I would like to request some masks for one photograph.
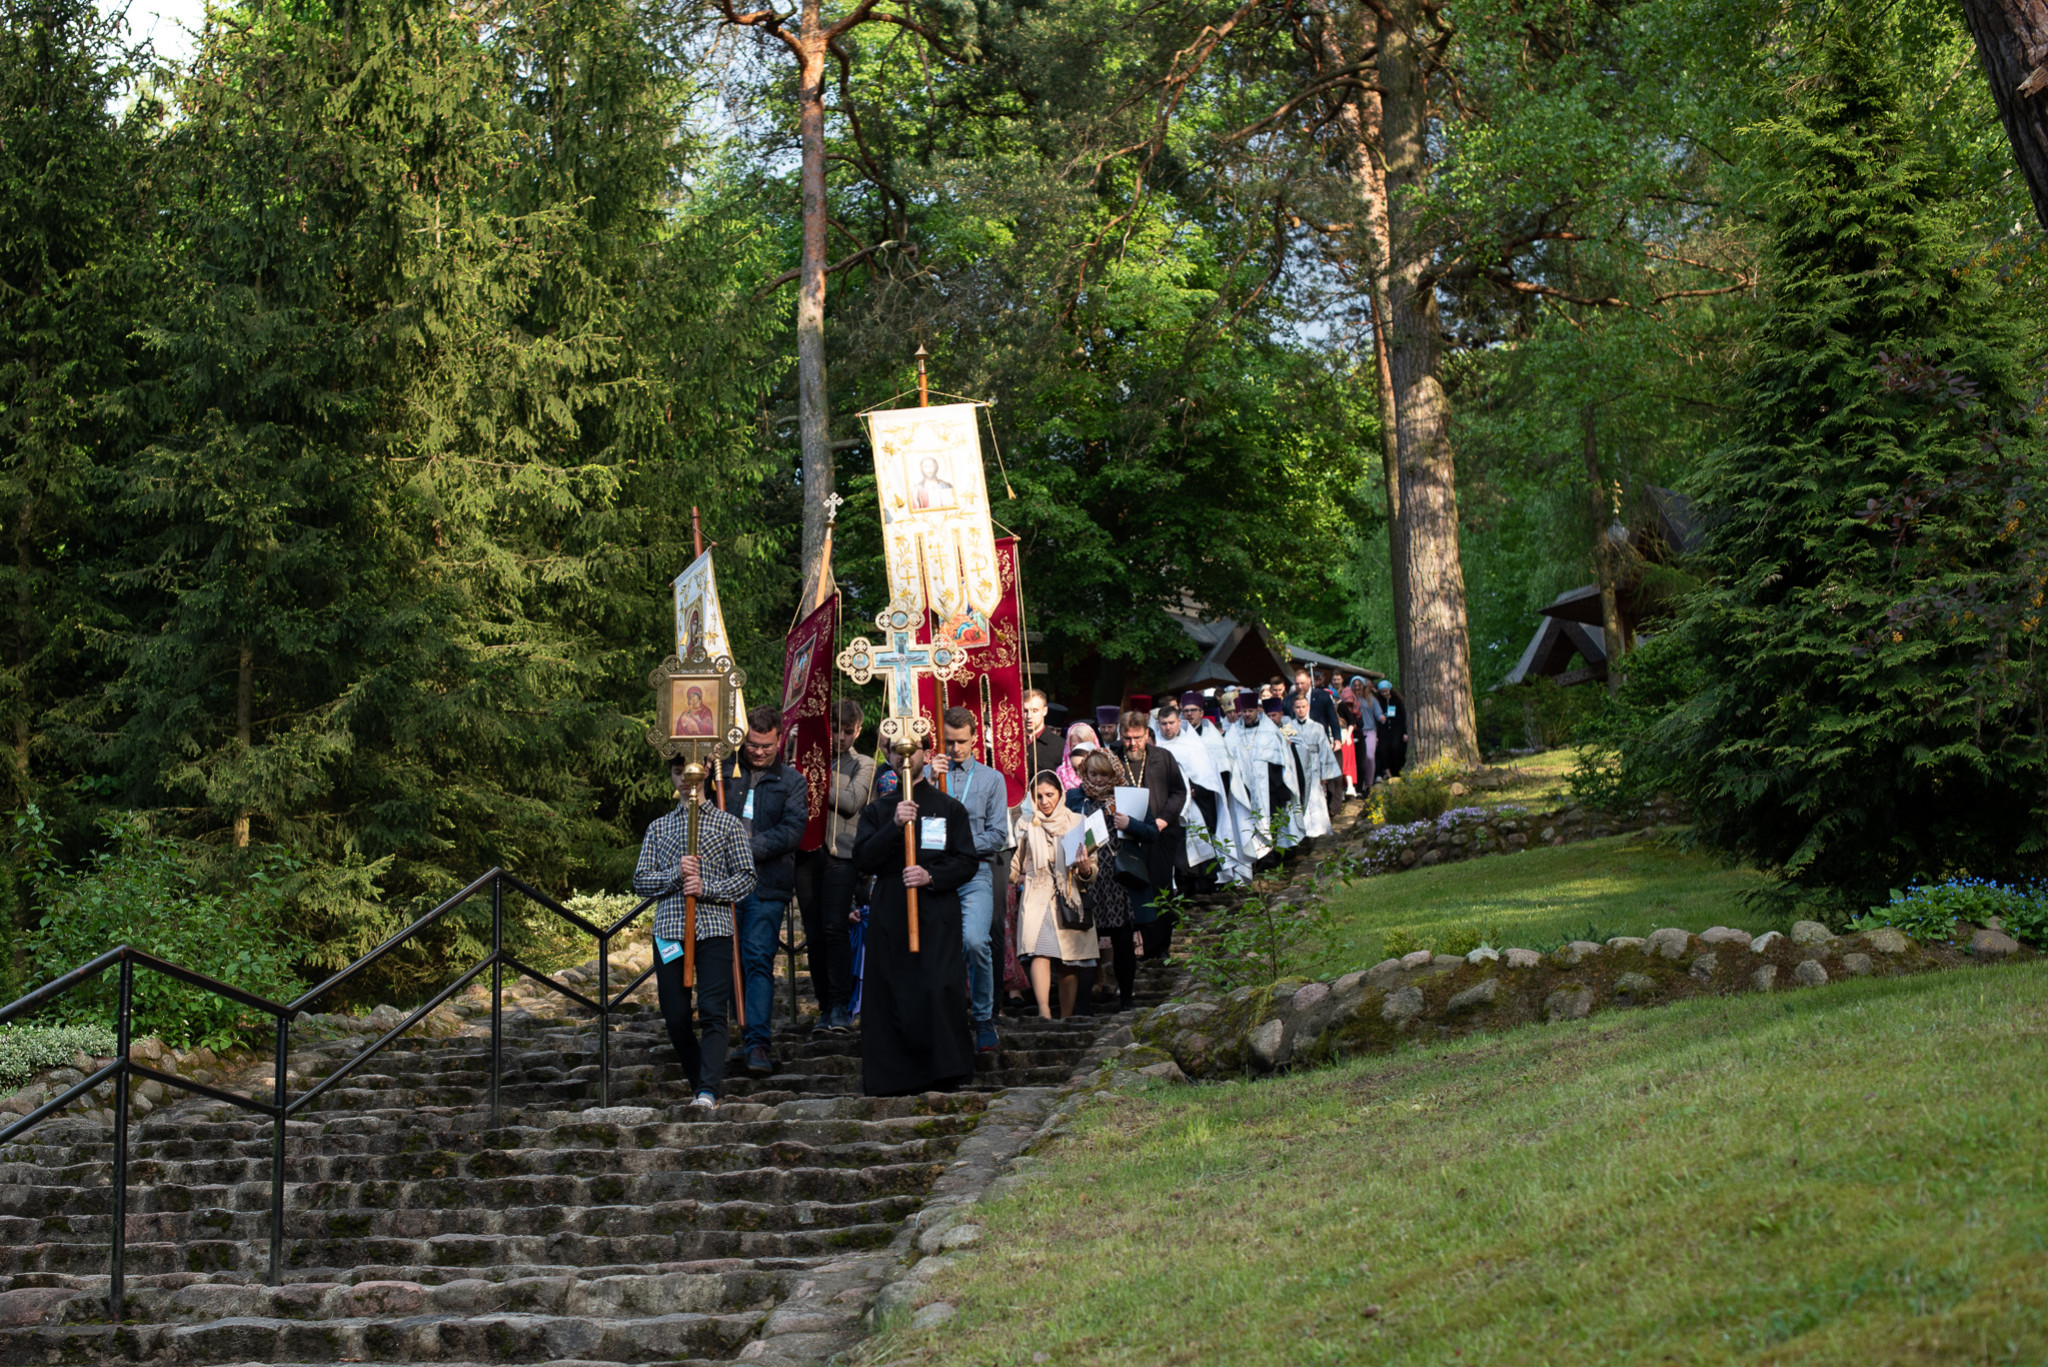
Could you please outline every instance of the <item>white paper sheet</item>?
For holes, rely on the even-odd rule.
[[[1117,786],[1114,791],[1116,809],[1119,814],[1127,816],[1133,821],[1143,820],[1147,817],[1149,806],[1149,793],[1147,789],[1140,787]]]

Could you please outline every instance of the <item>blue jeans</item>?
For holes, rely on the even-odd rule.
[[[768,1046],[772,1036],[771,1016],[773,1006],[774,960],[785,915],[785,903],[764,901],[750,895],[737,906],[746,1025],[742,1038],[743,1047]]]
[[[992,1019],[994,1011],[994,983],[991,938],[993,907],[993,883],[991,870],[984,862],[973,878],[958,889],[962,915],[963,950],[968,967],[973,1018],[978,1022]]]

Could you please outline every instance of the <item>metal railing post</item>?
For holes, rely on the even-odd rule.
[[[502,1065],[503,909],[502,875],[494,878],[492,884],[492,993],[489,1099],[492,1129],[502,1128],[500,1088]]]
[[[276,1045],[274,1083],[274,1103],[271,1186],[270,1237],[268,1285],[281,1285],[281,1256],[284,1237],[284,1175],[287,1105],[288,1019],[280,1015],[276,1022]]]
[[[114,1159],[109,1304],[111,1320],[116,1324],[123,1323],[125,1306],[125,1225],[127,1209],[127,1150],[128,1072],[131,1029],[133,961],[125,956],[119,964],[117,1026],[117,1057],[119,1068],[114,1079]]]
[[[610,935],[599,935],[599,983],[598,1048],[600,1072],[600,1107],[610,1107],[609,1087],[609,1024],[610,1002],[608,969]]]

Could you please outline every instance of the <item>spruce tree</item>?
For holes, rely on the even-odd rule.
[[[1942,173],[1922,154],[1901,103],[1912,84],[1895,59],[1844,27],[1822,35],[1791,109],[1758,131],[1776,160],[1768,194],[1767,305],[1744,384],[1745,419],[1738,439],[1712,461],[1700,489],[1713,527],[1703,559],[1711,584],[1692,598],[1682,623],[1645,662],[1685,660],[1694,685],[1637,757],[1685,788],[1705,839],[1856,904],[1882,899],[1887,887],[1950,870],[2011,871],[2038,822],[2040,762],[2020,717],[1986,710],[1968,687],[1973,651],[1957,637],[1894,631],[1891,610],[1899,597],[1890,536],[1857,515],[1907,482],[1935,482],[1981,459],[1977,436],[1888,382],[1887,358],[1907,356],[1969,378],[1998,412],[2019,408],[2021,334],[1990,273],[1968,269],[1968,250],[1951,221]]]

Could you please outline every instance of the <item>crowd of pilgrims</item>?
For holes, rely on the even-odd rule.
[[[955,1089],[972,1079],[976,1053],[999,1049],[998,1009],[1055,1018],[1094,1014],[1097,979],[1107,959],[1119,1010],[1132,1007],[1139,959],[1168,960],[1176,917],[1166,891],[1195,896],[1246,878],[1296,843],[1329,833],[1339,804],[1400,772],[1406,753],[1406,700],[1385,680],[1317,678],[1300,670],[1293,685],[1182,695],[1157,707],[1142,694],[1057,731],[1044,693],[1026,693],[1028,800],[1011,808],[1004,776],[981,761],[976,716],[964,707],[945,711],[939,733],[908,758],[909,793],[895,767],[861,752],[863,711],[851,698],[835,703],[824,843],[814,851],[799,850],[810,817],[804,777],[785,757],[781,716],[772,706],[752,709],[741,750],[708,779],[697,810],[697,854],[688,854],[686,760],[670,766],[679,804],[648,827],[632,885],[655,900],[655,970],[661,1011],[696,1107],[717,1106],[729,1062],[759,1076],[773,1073],[774,962],[791,902],[800,914],[821,1033],[847,1032],[859,1018],[863,1093],[880,1096]],[[685,953],[686,900],[695,898],[695,955]],[[731,1045],[728,1019],[742,1021],[739,1045]],[[911,949],[912,900],[919,942]]]

